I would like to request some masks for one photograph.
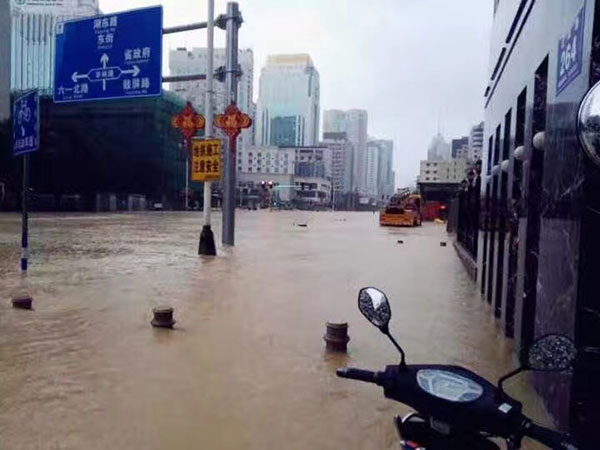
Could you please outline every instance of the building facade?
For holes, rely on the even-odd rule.
[[[346,132],[347,125],[347,115],[346,111],[338,110],[328,110],[324,111],[323,118],[323,133],[332,132]]]
[[[395,190],[395,183],[393,167],[394,161],[394,144],[392,140],[375,140],[379,148],[378,175],[377,200],[387,200],[392,196]]]
[[[378,198],[378,182],[380,174],[379,169],[380,149],[376,142],[370,140],[367,145],[366,181],[366,189],[365,194],[371,198]]]
[[[597,290],[597,280],[600,267],[600,242],[597,231],[600,227],[600,170],[581,148],[577,135],[577,113],[580,102],[591,86],[600,80],[600,55],[597,44],[600,40],[600,2],[596,0],[558,0],[551,2],[497,2],[491,35],[489,80],[484,99],[485,110],[482,185],[483,224],[478,249],[478,274],[481,290],[506,336],[514,338],[516,349],[525,348],[536,338],[547,333],[561,333],[571,337],[580,350],[589,347],[600,348],[600,297]],[[596,381],[600,373],[600,362],[582,351],[573,371],[553,375],[536,372],[534,383],[561,428],[570,430],[588,448],[600,448],[597,426],[600,421],[600,390]]]
[[[447,160],[451,159],[451,146],[447,143],[442,135],[439,133],[434,136],[428,150],[428,160],[432,161],[436,161]]]
[[[332,167],[332,152],[327,146],[311,146],[309,147],[292,147],[295,151],[295,172],[297,176],[306,177],[317,177],[331,179]],[[284,147],[282,149],[290,149]]]
[[[474,126],[472,128],[469,135],[468,148],[469,146],[469,159],[476,162],[481,160],[482,156],[483,145],[484,127],[484,122],[483,122]]]
[[[470,137],[466,136],[458,139],[453,139],[451,143],[451,158],[455,158],[459,157],[458,152],[464,148],[462,147],[468,147],[469,143],[469,138]]]
[[[169,52],[169,70],[171,75],[205,74],[207,70],[207,48],[191,48],[179,47]],[[255,106],[253,99],[254,62],[252,49],[243,49],[238,51],[238,60],[242,73],[239,79],[237,89],[237,105],[240,110],[254,118]],[[169,89],[184,99],[191,102],[199,113],[204,115],[205,109],[206,81],[202,80],[170,83]],[[227,96],[225,90],[225,84],[215,80],[214,85],[213,108],[214,114],[221,114],[227,106]],[[253,144],[254,127],[242,130],[238,143],[238,147],[245,148]],[[214,70],[226,64],[226,57],[225,48],[214,48]]]
[[[348,140],[352,143],[354,148],[353,158],[352,178],[351,183],[352,191],[356,191],[363,195],[367,195],[367,174],[366,170],[367,164],[367,137],[368,115],[367,110],[356,109],[352,109],[347,111],[333,110],[324,111],[324,132],[338,132],[342,131],[346,132]]]
[[[348,140],[346,132],[327,132],[323,134],[322,145],[326,146],[331,150],[332,166],[331,176],[334,192],[342,194],[351,192],[353,151],[353,144]]]
[[[420,162],[420,172],[418,181],[422,183],[453,183],[457,184],[464,180],[469,166],[467,160],[462,158],[458,158],[447,161],[424,160]]]
[[[286,175],[295,173],[296,159],[296,151],[292,148],[281,148],[274,146],[257,146],[238,150],[237,162],[238,166],[238,173],[254,173],[263,174],[267,176],[274,174],[282,174]]]
[[[50,93],[53,84],[54,73],[55,35],[56,24],[66,20],[91,16],[99,13],[98,0],[12,0],[11,21],[11,90],[20,91],[31,89],[39,89],[43,92]]]
[[[304,146],[315,145],[318,141],[319,131],[320,91],[319,74],[308,54],[294,54],[292,55],[273,55],[268,57],[267,63],[261,72],[259,86],[259,96],[257,104],[255,133],[257,145]]]

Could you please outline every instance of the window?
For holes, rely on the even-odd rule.
[[[257,167],[256,170],[256,172],[261,172],[261,168],[259,167]]]
[[[248,172],[251,173],[252,171],[252,167],[248,167]]]

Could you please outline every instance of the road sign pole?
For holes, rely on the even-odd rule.
[[[229,137],[228,142],[228,151],[224,151],[223,208],[222,235],[222,241],[224,245],[234,245],[235,225],[235,201],[236,177],[237,137]],[[226,48],[226,92],[227,98],[229,104],[236,102],[237,98],[238,64],[238,32],[241,20],[238,3],[234,2],[227,3]]]
[[[206,79],[205,102],[205,115],[206,119],[205,134],[206,139],[214,137],[213,126],[213,91],[214,37],[214,0],[208,0],[207,37],[207,68]],[[204,215],[204,223],[200,237],[199,248],[199,255],[216,256],[216,247],[214,237],[211,226],[212,190],[210,181],[204,181],[203,207]]]
[[[189,208],[189,197],[188,199],[189,191],[189,152],[186,152],[185,177],[185,210],[187,211]]]
[[[28,269],[28,259],[29,255],[28,240],[28,202],[29,180],[29,154],[27,153],[23,155],[23,181],[22,204],[22,225],[21,248],[21,269],[25,274]]]

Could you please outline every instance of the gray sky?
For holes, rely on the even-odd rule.
[[[245,21],[240,32],[240,48],[253,48],[255,57],[255,99],[258,95],[258,77],[267,55],[277,53],[309,53],[320,73],[321,89],[321,110],[359,108],[367,109],[369,116],[368,135],[394,140],[397,188],[413,183],[418,173],[419,160],[426,158],[427,146],[437,130],[439,120],[442,133],[448,139],[468,134],[471,126],[483,120],[483,94],[488,71],[489,34],[492,17],[493,0],[238,0]],[[206,20],[206,2],[199,0],[163,0],[165,26]],[[205,32],[199,31],[168,36],[165,40],[165,52],[176,46],[205,46]],[[156,0],[100,0],[100,8],[106,13],[158,4]],[[224,46],[224,32],[215,29],[215,45]],[[215,15],[225,12],[226,0],[216,0]],[[166,57],[163,66],[169,67]]]

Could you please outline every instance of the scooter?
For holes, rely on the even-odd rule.
[[[506,441],[508,450],[520,449],[523,437],[529,437],[553,449],[576,450],[580,448],[571,436],[545,428],[536,424],[522,413],[522,404],[505,393],[502,383],[524,370],[559,371],[570,369],[577,355],[577,351],[573,341],[566,336],[550,334],[537,339],[527,351],[525,360],[519,368],[502,377],[496,386],[473,372],[463,367],[446,365],[407,365],[405,359],[405,353],[389,331],[391,309],[386,295],[377,288],[368,287],[360,290],[358,298],[359,310],[369,321],[388,337],[401,355],[400,364],[387,366],[384,371],[376,372],[347,367],[337,369],[337,376],[375,384],[383,388],[385,397],[405,404],[417,411],[403,418],[395,417],[395,423],[404,449],[435,450],[463,449],[476,450],[499,450],[500,446],[491,439],[500,438]]]

